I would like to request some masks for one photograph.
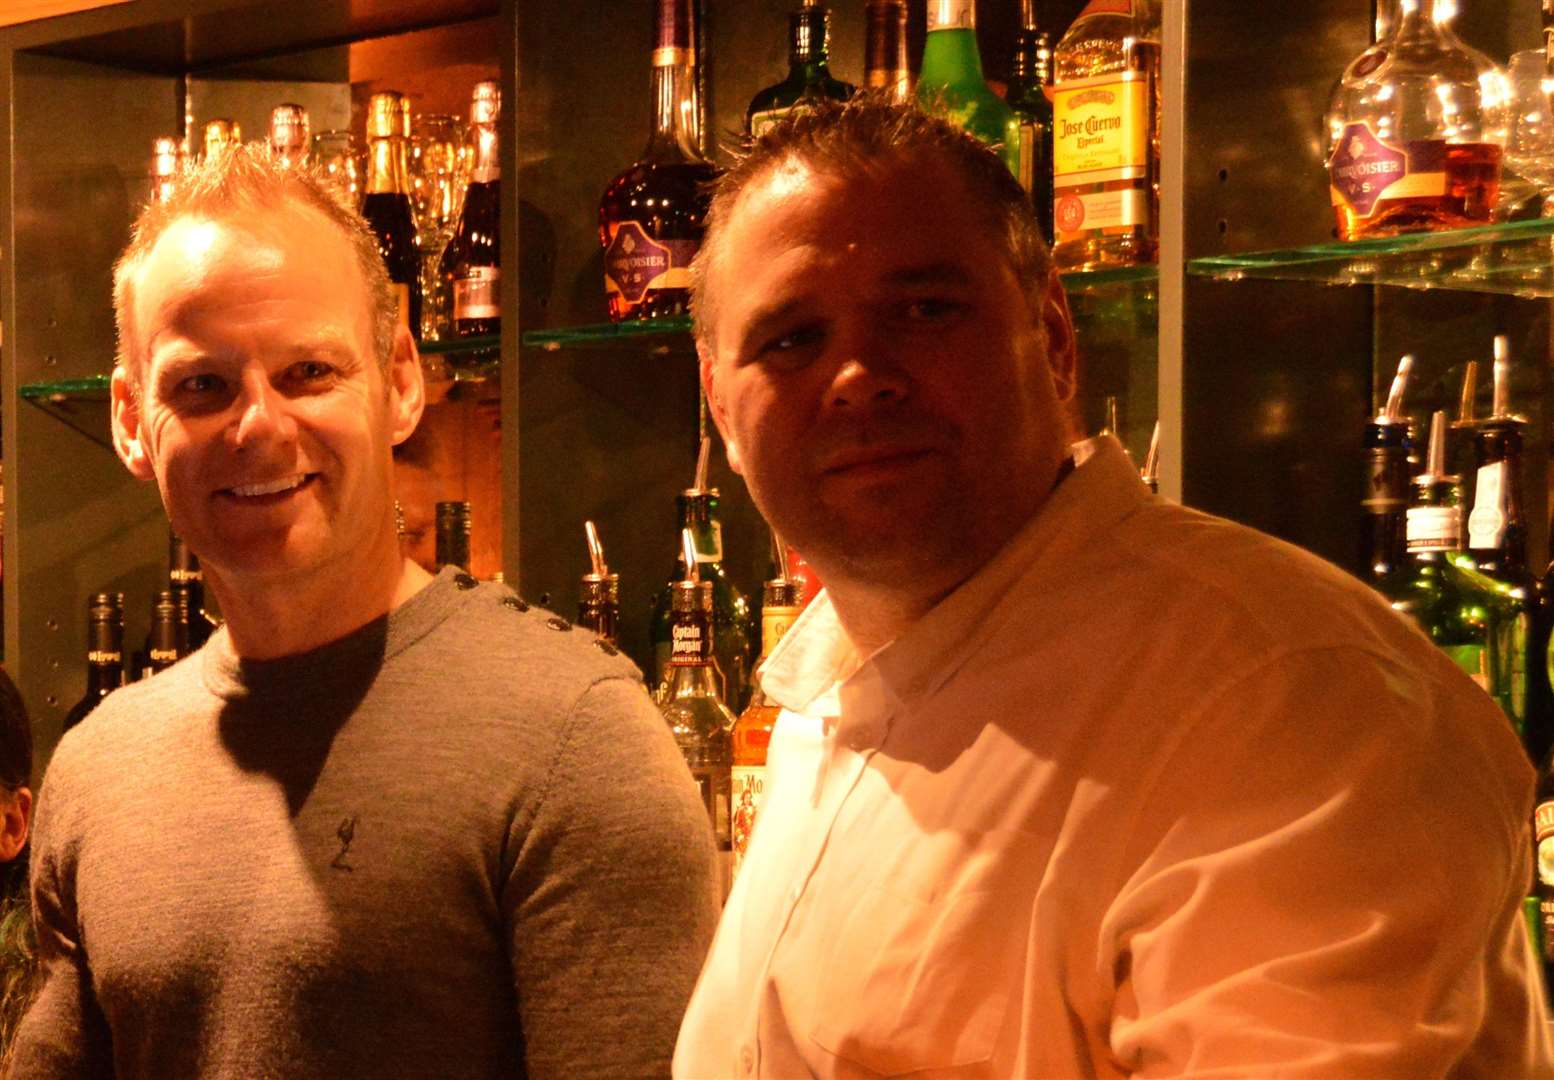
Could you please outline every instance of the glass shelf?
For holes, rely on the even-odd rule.
[[[108,408],[110,376],[104,374],[91,377],[25,384],[18,389],[20,397],[54,416],[93,442],[111,449]]]
[[[613,350],[624,349],[643,351],[656,356],[675,354],[694,355],[694,345],[691,335],[692,319],[688,314],[648,320],[583,325],[525,332],[521,340],[523,346],[551,352],[567,349]]]
[[[1554,298],[1554,219],[1532,219],[1453,231],[1417,233],[1368,240],[1196,259],[1188,263],[1189,274],[1230,282],[1251,279],[1292,280],[1342,285],[1373,284],[1419,289],[1440,289],[1507,294],[1527,298]]]

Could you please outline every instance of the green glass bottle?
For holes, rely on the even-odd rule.
[[[716,636],[715,659],[723,701],[736,710],[742,710],[746,702],[756,639],[750,604],[724,570],[721,528],[717,514],[719,495],[717,489],[688,488],[677,496],[678,530],[691,530],[700,580],[712,584],[713,626]],[[665,588],[655,597],[651,611],[650,638],[653,647],[654,685],[662,693],[668,673],[673,641],[672,595],[675,584],[686,579],[687,569],[683,553],[677,553],[676,565]]]
[[[1446,413],[1437,411],[1432,422],[1429,457],[1425,472],[1413,479],[1414,497],[1407,514],[1407,556],[1397,572],[1376,585],[1394,608],[1411,619],[1497,702],[1519,732],[1513,693],[1514,645],[1519,606],[1495,581],[1474,569],[1462,557],[1462,517],[1458,497],[1458,477],[1444,475]]]
[[[1017,117],[1019,133],[1019,163],[1016,176],[1029,194],[1044,236],[1049,246],[1053,243],[1053,192],[1052,188],[1053,108],[1051,98],[1052,50],[1049,36],[1037,27],[1035,0],[1021,0],[1022,27],[1016,39],[1006,100]]]
[[[928,31],[917,87],[918,100],[927,107],[941,107],[975,137],[996,149],[1013,174],[1019,176],[1019,126],[1014,111],[986,85],[975,31],[975,0],[928,0]]]
[[[855,85],[834,78],[829,68],[829,38],[830,10],[817,0],[804,0],[803,6],[789,15],[790,38],[789,71],[785,79],[758,92],[750,102],[746,116],[746,132],[756,138],[805,100],[828,99],[845,101],[855,93]]]

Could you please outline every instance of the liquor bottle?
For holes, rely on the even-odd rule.
[[[470,564],[471,505],[468,501],[440,501],[435,504],[435,534],[436,566],[438,570],[451,565],[468,572]]]
[[[1545,989],[1554,988],[1554,756],[1545,756],[1540,763],[1535,795],[1535,807],[1533,823],[1534,853],[1534,871],[1533,892],[1538,908],[1537,933],[1533,935],[1537,948]]]
[[[452,327],[455,337],[498,335],[501,329],[500,288],[500,212],[501,194],[500,161],[497,126],[501,105],[500,88],[497,82],[482,81],[474,87],[469,121],[476,154],[458,223],[442,255],[440,273],[452,295]]]
[[[913,82],[908,60],[907,41],[907,9],[905,0],[869,0],[865,7],[865,86],[898,102],[910,101],[913,91]]]
[[[619,608],[619,574],[611,572],[605,559],[603,548],[593,521],[586,521],[585,528],[592,570],[582,576],[577,624],[591,630],[610,644],[618,646]]]
[[[1462,547],[1461,509],[1458,503],[1458,477],[1445,475],[1446,413],[1437,410],[1432,420],[1426,471],[1413,479],[1413,500],[1407,512],[1407,555],[1401,568],[1376,586],[1396,610],[1414,620],[1432,641],[1480,685],[1497,703],[1516,727],[1512,690],[1514,635],[1519,612],[1517,602],[1505,595],[1498,583],[1457,560]]]
[[[1052,218],[1053,208],[1052,170],[1053,120],[1051,73],[1052,51],[1049,37],[1037,25],[1035,0],[1021,0],[1022,27],[1016,39],[1006,97],[1017,118],[1019,135],[1019,163],[1016,176],[1029,194],[1044,237],[1050,247],[1054,240]]]
[[[241,144],[242,140],[241,126],[235,120],[223,118],[212,120],[206,123],[203,130],[203,161],[213,161],[230,149]]]
[[[1403,400],[1414,359],[1411,354],[1401,357],[1386,404],[1364,429],[1364,445],[1367,457],[1366,490],[1362,504],[1364,517],[1361,554],[1361,577],[1374,587],[1400,569],[1406,558],[1410,470],[1408,458],[1410,440],[1407,419],[1403,412]]]
[[[416,241],[416,226],[408,185],[408,143],[410,132],[409,102],[398,92],[387,91],[370,95],[366,130],[369,146],[369,166],[362,212],[377,238],[379,249],[398,297],[402,324],[419,333],[422,295]]]
[[[927,38],[917,82],[917,97],[926,107],[940,109],[978,139],[996,149],[1012,173],[1018,175],[1019,126],[1011,108],[989,88],[984,78],[975,29],[975,0],[928,0]]]
[[[146,661],[140,677],[150,677],[170,667],[180,659],[185,650],[186,630],[181,626],[179,603],[175,594],[171,589],[158,592],[153,596],[151,626],[146,645]]]
[[[88,600],[87,690],[79,702],[67,712],[62,729],[66,732],[79,723],[110,693],[124,684],[123,645],[123,593],[98,593]]]
[[[1502,152],[1507,129],[1509,84],[1492,62],[1454,37],[1446,26],[1446,5],[1435,0],[1401,0],[1389,32],[1348,65],[1332,93],[1327,114],[1327,165],[1339,239],[1349,240],[1408,232],[1460,228],[1488,222],[1498,200]]]
[[[657,33],[652,81],[655,110],[654,129],[640,158],[609,183],[599,206],[599,236],[604,252],[605,283],[610,319],[615,322],[682,314],[687,310],[690,292],[690,263],[700,245],[708,202],[707,186],[716,173],[699,148],[699,95],[697,87],[691,0],[656,0]]]
[[[153,140],[151,200],[160,203],[167,201],[182,169],[182,164],[179,140],[171,137],[160,137]]]
[[[719,491],[715,489],[693,487],[681,492],[676,499],[680,531],[689,531],[694,539],[694,556],[699,577],[712,588],[714,626],[717,638],[715,660],[722,697],[735,709],[744,707],[755,642],[749,602],[728,576],[724,568],[721,526],[718,517]],[[683,544],[667,587],[654,598],[649,634],[654,651],[655,685],[662,688],[668,675],[673,646],[673,585],[687,577]]]
[[[1159,238],[1160,0],[1090,0],[1054,49],[1054,257],[1060,269],[1084,270],[1154,263]]]
[[[752,99],[746,112],[746,132],[757,138],[776,122],[790,113],[803,101],[827,99],[845,101],[855,93],[857,87],[835,78],[829,70],[829,44],[830,10],[818,0],[803,0],[803,6],[789,14],[789,70],[785,79],[760,91]]]
[[[757,675],[749,704],[739,717],[732,730],[731,805],[731,878],[736,877],[751,837],[764,790],[767,754],[773,730],[781,707],[765,697],[760,688]],[[796,584],[782,576],[765,582],[761,615],[761,649],[760,662],[764,663],[772,650],[801,612]]]
[[[307,164],[311,145],[310,118],[307,111],[302,105],[283,103],[272,110],[267,144],[272,157],[287,167],[305,168]]]
[[[682,533],[682,546],[687,549],[687,575],[672,586],[672,649],[659,706],[698,786],[714,831],[725,889],[728,879],[731,844],[730,821],[730,732],[737,720],[722,696],[714,658],[716,634],[713,610],[713,583],[698,579],[694,542],[688,530]]]
[[[176,533],[169,533],[169,576],[170,586],[180,607],[186,629],[185,652],[192,652],[203,646],[219,623],[207,612],[203,591],[203,573],[198,559]]]

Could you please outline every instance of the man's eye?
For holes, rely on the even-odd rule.
[[[219,376],[208,373],[201,373],[186,378],[180,381],[178,387],[181,392],[204,395],[218,391],[223,387],[223,383]]]
[[[965,306],[952,300],[933,298],[910,301],[905,308],[907,318],[914,321],[938,321],[957,315]]]
[[[818,327],[806,327],[774,337],[762,347],[762,354],[779,355],[810,347],[818,343],[823,335]]]
[[[292,373],[295,379],[305,382],[315,382],[327,379],[334,374],[334,366],[324,361],[309,360],[299,362],[293,366]]]

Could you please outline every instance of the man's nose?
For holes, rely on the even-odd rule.
[[[272,385],[267,373],[256,370],[244,373],[238,400],[238,422],[232,433],[234,446],[238,449],[273,441],[284,442],[294,440],[296,431],[294,421],[287,407],[287,398]]]
[[[833,407],[860,408],[898,402],[906,399],[911,394],[911,379],[891,350],[873,333],[848,334],[840,343],[842,359],[835,370],[830,389],[830,402]]]

